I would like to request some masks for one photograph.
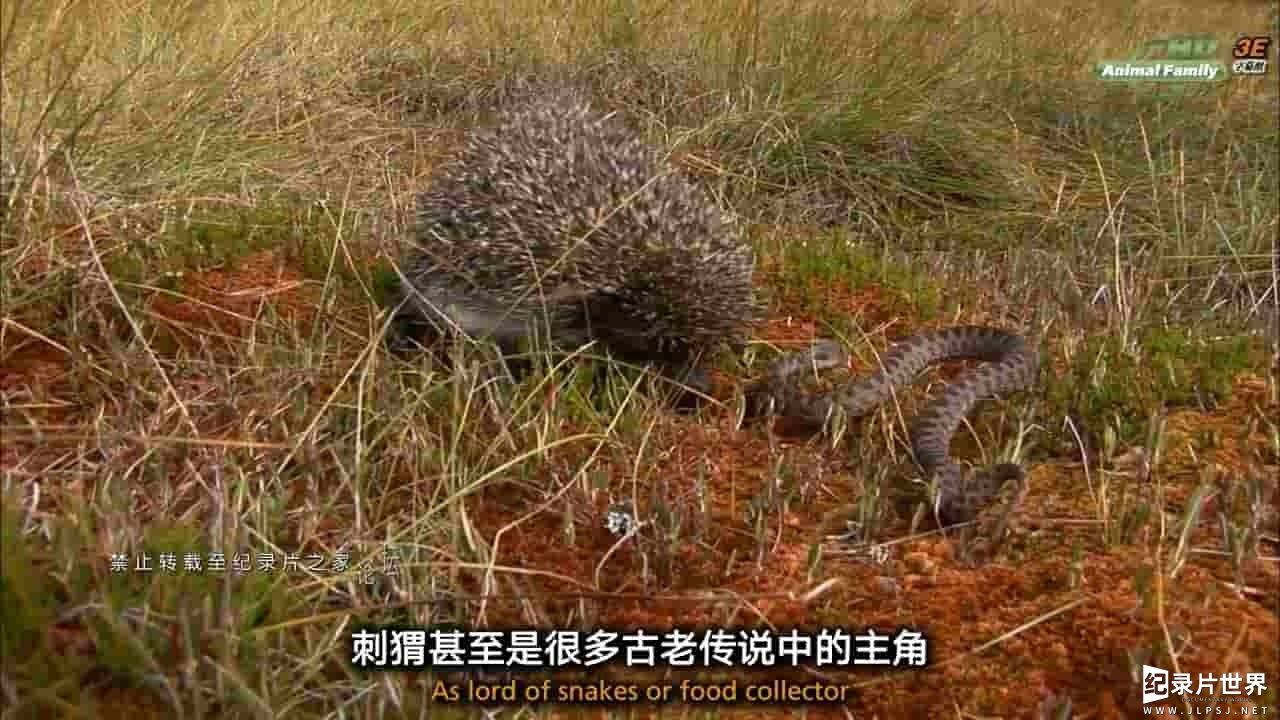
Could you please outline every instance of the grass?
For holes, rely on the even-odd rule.
[[[0,11],[0,343],[3,717],[454,717],[473,709],[432,700],[436,674],[364,674],[347,663],[349,630],[362,623],[564,627],[703,625],[922,627],[931,639],[931,670],[834,672],[857,696],[847,708],[660,707],[659,713],[877,715],[1116,717],[1140,713],[1135,672],[1144,662],[1182,673],[1265,672],[1261,705],[1276,705],[1280,455],[1276,244],[1280,180],[1274,76],[1188,87],[1097,83],[1088,68],[1159,35],[1210,31],[1224,48],[1240,33],[1280,35],[1270,4],[882,2],[482,2],[282,0],[278,2],[13,0]],[[381,345],[389,270],[407,234],[413,197],[453,141],[520,80],[549,72],[583,81],[747,221],[770,314],[746,353],[719,366],[715,403],[694,416],[673,415],[642,376],[600,363],[551,359],[518,381],[507,380],[484,350],[458,348],[453,363],[392,358]],[[937,533],[904,531],[882,512],[907,452],[905,429],[924,394],[904,391],[880,413],[819,436],[742,421],[739,391],[774,353],[825,335],[843,340],[862,372],[891,339],[956,322],[1001,324],[1028,332],[1043,349],[1042,387],[980,408],[956,436],[955,454],[982,463],[1021,458],[1032,480],[1022,523],[993,563],[969,568]],[[676,682],[715,674],[659,675],[612,666],[588,680]],[[537,706],[502,712],[550,717],[565,708]],[[922,388],[956,376],[932,370]]]

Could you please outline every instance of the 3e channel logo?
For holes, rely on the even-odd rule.
[[[1242,36],[1232,45],[1232,74],[1237,75],[1244,75],[1257,76],[1266,74],[1268,69],[1268,56],[1274,45],[1271,36]]]
[[[1226,65],[1222,62],[1217,39],[1212,34],[1187,34],[1150,39],[1143,43],[1126,59],[1100,62],[1095,67],[1096,76],[1101,80],[1111,82],[1167,82],[1190,83],[1217,82],[1227,78]],[[1237,76],[1259,76],[1268,73],[1268,56],[1275,46],[1270,35],[1241,35],[1231,46],[1231,74]]]

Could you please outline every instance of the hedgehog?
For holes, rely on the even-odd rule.
[[[415,242],[401,262],[391,342],[400,352],[453,332],[494,341],[509,355],[535,336],[546,336],[556,345],[570,349],[595,341],[624,362],[656,367],[661,374],[705,395],[709,387],[703,361],[718,345],[740,350],[760,314],[753,290],[753,251],[740,235],[736,220],[614,114],[598,111],[582,93],[547,92],[501,108],[493,122],[467,135],[454,155],[439,168],[428,191],[417,197]],[[970,524],[989,514],[999,534],[1008,515],[987,510],[996,497],[1015,512],[1027,488],[1021,467],[1008,462],[971,474],[948,455],[952,434],[981,398],[1024,390],[1036,383],[1040,360],[1035,347],[1014,333],[986,326],[958,326],[914,335],[884,355],[881,370],[823,394],[806,391],[800,382],[808,373],[845,364],[846,356],[836,343],[822,342],[774,361],[765,378],[747,390],[752,416],[775,414],[822,426],[838,411],[851,418],[866,414],[932,364],[957,358],[986,362],[948,387],[912,425],[912,451],[925,479],[938,482],[935,512],[940,525]]]
[[[551,92],[500,107],[491,122],[467,134],[453,155],[437,168],[427,192],[417,195],[414,243],[402,259],[391,342],[399,351],[430,343],[453,330],[495,342],[509,356],[537,334],[561,349],[575,349],[594,340],[618,360],[654,368],[662,375],[704,394],[709,389],[704,360],[720,348],[740,349],[759,314],[753,288],[754,252],[742,238],[737,220],[614,113],[598,110],[582,92]]]

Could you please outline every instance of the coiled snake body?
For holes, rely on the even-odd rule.
[[[961,465],[950,459],[949,443],[959,425],[981,399],[1026,390],[1036,382],[1039,370],[1039,352],[1019,335],[988,326],[957,326],[915,335],[899,343],[881,357],[881,370],[828,393],[811,393],[800,386],[804,371],[828,369],[845,363],[846,353],[833,341],[819,341],[810,348],[784,356],[769,367],[768,376],[754,402],[768,402],[769,412],[815,425],[822,425],[839,408],[850,420],[865,414],[891,397],[895,388],[910,384],[922,370],[938,362],[963,358],[985,362],[950,385],[921,412],[911,427],[910,435],[914,459],[928,480],[936,480],[935,516],[943,527],[972,521],[1012,481],[1025,488],[1023,469],[1017,465],[1001,463],[968,477]]]

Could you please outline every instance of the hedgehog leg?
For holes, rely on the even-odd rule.
[[[700,362],[693,362],[677,368],[675,372],[668,375],[680,383],[674,401],[676,409],[683,411],[689,411],[694,410],[701,406],[704,396],[710,396],[712,388],[710,377],[705,365]]]
[[[443,328],[431,318],[430,314],[423,311],[422,305],[416,297],[418,291],[397,268],[397,284],[389,299],[392,317],[383,340],[386,346],[397,357],[406,358],[437,347],[442,337]]]
[[[392,319],[384,339],[386,346],[394,355],[403,358],[418,354],[437,345],[440,338],[439,329],[419,316],[406,312],[397,312]]]

